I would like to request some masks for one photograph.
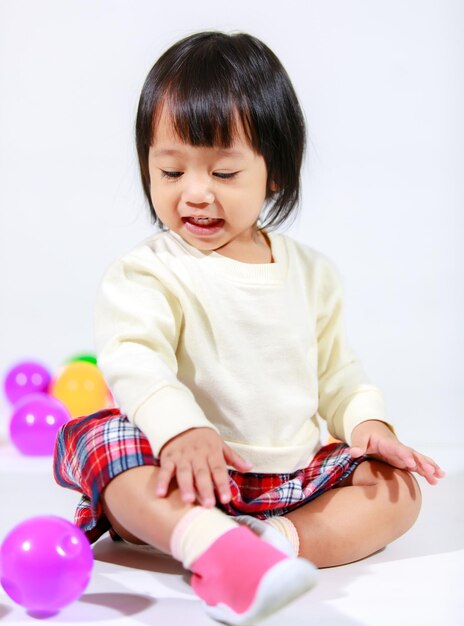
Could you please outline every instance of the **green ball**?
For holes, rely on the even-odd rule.
[[[68,363],[79,361],[84,361],[90,363],[94,365],[97,365],[97,359],[95,355],[91,354],[79,354],[70,358],[65,362]]]

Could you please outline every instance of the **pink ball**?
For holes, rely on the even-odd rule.
[[[24,361],[19,363],[9,370],[4,382],[4,391],[9,401],[14,404],[23,397],[32,393],[39,392],[46,393],[51,381],[51,374],[44,366],[37,362],[33,361]]]
[[[93,555],[88,539],[78,527],[65,519],[55,516],[38,516],[22,522],[7,535],[0,548],[0,583],[9,597],[32,613],[48,615],[53,614],[80,597],[89,583],[93,565]]]
[[[53,454],[58,429],[70,419],[70,413],[63,403],[53,397],[40,393],[36,393],[23,397],[14,407],[9,428],[11,440],[18,450],[23,454],[36,456]]]

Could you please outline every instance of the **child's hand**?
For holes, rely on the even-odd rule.
[[[231,498],[227,465],[228,464],[243,472],[249,471],[252,466],[223,442],[220,436],[211,428],[201,427],[188,430],[175,437],[163,446],[160,453],[160,470],[157,482],[156,495],[162,497],[166,495],[172,478],[176,478],[184,502],[195,502],[197,497],[200,504],[208,508],[215,506],[215,489],[218,494],[222,503],[228,503]]]
[[[371,457],[384,461],[395,467],[417,473],[422,476],[432,485],[438,484],[438,479],[444,477],[445,473],[434,460],[401,443],[386,425],[379,421],[371,420],[359,424],[352,433],[352,445],[349,451],[353,458],[357,458],[366,454]]]

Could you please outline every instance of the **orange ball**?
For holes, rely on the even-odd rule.
[[[76,417],[90,414],[103,409],[107,406],[108,398],[108,389],[102,374],[99,369],[95,365],[85,361],[75,361],[66,365],[61,369],[52,383],[50,394],[62,402],[68,409],[72,417]]]

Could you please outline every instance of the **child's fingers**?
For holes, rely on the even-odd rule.
[[[218,456],[209,460],[211,473],[216,490],[220,500],[224,504],[229,502],[232,496],[229,481],[229,474],[223,457]]]
[[[441,478],[445,476],[445,473],[439,465],[432,459],[431,458],[424,455],[421,455],[421,457],[424,461],[424,465],[428,467],[433,474],[438,477]]]
[[[241,455],[236,452],[226,444],[223,444],[223,453],[226,463],[234,467],[238,470],[244,472],[248,471],[253,468],[252,464],[245,460]]]
[[[349,448],[349,452],[353,459],[354,458],[358,458],[362,456],[366,453],[366,450],[358,446],[354,446]]]
[[[184,462],[177,466],[176,477],[179,489],[181,493],[182,500],[186,503],[190,503],[195,501],[195,493],[193,481],[193,467],[188,463]]]
[[[349,449],[349,452],[352,458],[358,458],[370,452],[369,448],[370,444],[370,435],[364,435],[360,437],[356,437],[356,440],[352,442],[352,444]]]
[[[433,459],[421,454],[416,452],[415,454],[417,467],[416,471],[421,475],[427,479],[431,484],[435,484],[438,482],[437,478],[443,478],[445,474],[444,472]]]
[[[425,478],[429,483],[433,485],[437,484],[439,478],[443,478],[445,474],[441,468],[430,458],[419,453],[410,447],[406,446],[396,439],[386,438],[388,439],[371,437],[367,449],[367,454],[377,456],[396,467],[414,472]],[[360,456],[361,448],[352,447],[349,452],[355,457]]]
[[[379,442],[379,451],[389,462],[397,467],[413,470],[416,466],[416,460],[414,457],[413,450],[405,446],[396,440],[391,440],[389,439],[384,441]]]
[[[156,486],[156,495],[160,497],[164,497],[166,495],[175,470],[175,465],[173,461],[169,460],[170,461],[161,462],[160,469],[157,479]]]
[[[206,458],[192,462],[196,489],[198,493],[198,499],[202,505],[208,508],[215,505],[215,500],[214,487],[210,469],[206,459]]]
[[[404,467],[406,469],[413,470],[417,465],[414,455],[408,448],[403,448],[397,451],[396,455],[400,462],[400,467]]]
[[[419,463],[414,471],[414,472],[418,474],[424,478],[428,483],[432,485],[436,485],[438,483],[438,479],[435,477],[434,473],[431,473],[425,469],[424,469]]]

